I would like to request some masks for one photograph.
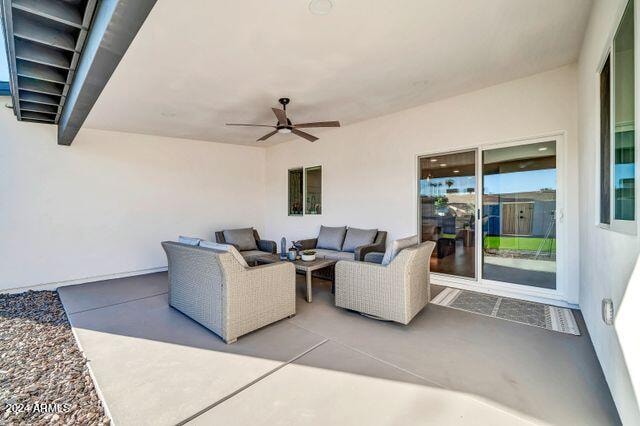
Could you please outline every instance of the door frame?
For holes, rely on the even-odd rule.
[[[482,234],[481,219],[476,214],[476,233],[475,237],[476,253],[475,278],[471,278],[449,275],[435,272],[431,273],[433,283],[462,289],[559,305],[573,307],[574,305],[566,302],[569,286],[567,279],[567,227],[565,222],[566,200],[566,149],[566,131],[557,131],[540,135],[493,142],[482,143],[451,150],[439,151],[432,151],[416,154],[415,159],[415,172],[414,181],[417,188],[414,207],[416,214],[416,221],[415,226],[421,239],[420,161],[422,157],[472,151],[476,151],[476,209],[482,209],[482,193],[481,189],[482,181],[482,152],[491,149],[553,141],[556,143],[556,176],[557,180],[556,199],[556,290],[539,288],[525,285],[482,279]]]

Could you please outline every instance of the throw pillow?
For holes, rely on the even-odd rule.
[[[256,242],[252,228],[246,228],[242,229],[228,230],[223,231],[224,238],[226,243],[235,245],[240,251],[257,250]]]
[[[249,266],[244,258],[237,249],[233,246],[229,244],[223,244],[202,240],[200,243],[200,247],[208,248],[227,252],[231,254],[243,267],[249,267]]]
[[[178,242],[184,244],[190,245],[192,246],[196,246],[200,243],[201,239],[193,237],[179,236]]]
[[[342,251],[349,252],[354,252],[356,248],[364,245],[368,245],[373,243],[377,234],[378,230],[376,229],[367,229],[369,230],[354,228],[348,228],[346,235],[345,240],[342,247]]]
[[[395,240],[387,249],[383,258],[382,265],[386,266],[390,264],[391,262],[403,249],[414,246],[418,244],[418,239],[417,235],[404,238]]]
[[[317,240],[316,248],[321,249],[326,249],[330,250],[341,251],[345,237],[346,231],[346,226],[340,227],[328,227],[322,226]]]

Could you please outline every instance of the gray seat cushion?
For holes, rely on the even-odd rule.
[[[202,240],[199,245],[200,247],[229,252],[243,267],[248,267],[247,261],[243,257],[237,249],[233,246],[229,244],[222,244],[209,241]]]
[[[181,236],[179,236],[178,242],[189,245],[194,246],[198,246],[201,240],[200,238]]]
[[[320,232],[318,236],[316,247],[318,249],[323,249],[341,251],[345,237],[346,231],[346,226],[342,227],[329,227],[321,226]]]
[[[258,250],[250,250],[246,251],[241,251],[240,253],[244,258],[247,262],[253,262],[259,257],[267,255],[268,253]]]
[[[387,249],[385,253],[384,257],[382,261],[382,265],[389,265],[391,262],[403,249],[414,246],[418,244],[418,239],[417,235],[404,238],[395,240]]]
[[[368,229],[348,228],[344,242],[342,247],[342,251],[349,252],[354,252],[356,248],[364,245],[368,245],[373,243],[377,234],[378,230],[376,229]]]
[[[354,253],[323,249],[315,249],[316,257],[320,259],[341,260],[354,260]]]
[[[379,252],[370,252],[365,255],[364,260],[366,262],[380,264],[382,263],[385,253]]]
[[[225,230],[223,232],[224,238],[226,243],[235,245],[240,251],[253,250],[257,250],[257,246],[252,227],[243,229]]]

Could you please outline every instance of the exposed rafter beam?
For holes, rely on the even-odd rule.
[[[11,94],[13,98],[14,112],[18,120],[32,121],[57,124],[68,89],[74,78],[76,66],[89,31],[97,0],[0,0],[5,34],[5,45],[9,67]],[[31,100],[45,100],[49,107],[34,106]]]
[[[100,94],[157,0],[103,0],[98,4],[88,37],[83,48],[83,52],[78,64],[73,82],[68,92],[58,123],[58,144],[70,146]]]

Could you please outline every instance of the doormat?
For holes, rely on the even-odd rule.
[[[580,331],[573,314],[570,309],[521,300],[457,289],[447,287],[434,298],[431,303],[456,309],[528,325],[573,335],[580,335]]]

